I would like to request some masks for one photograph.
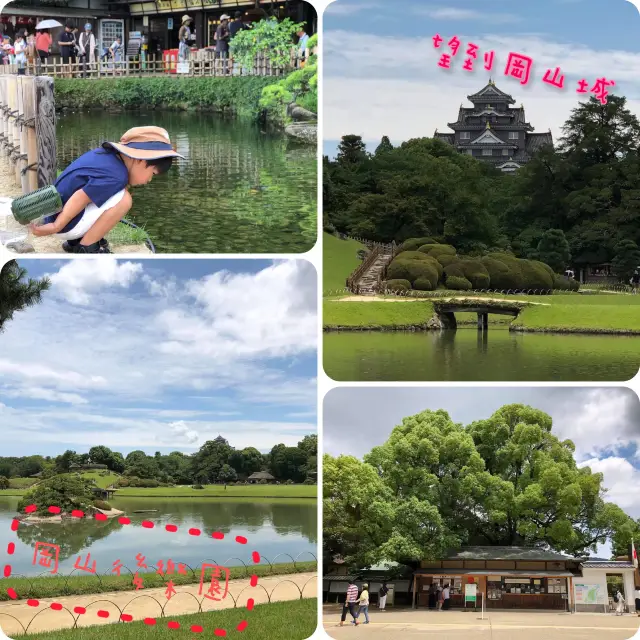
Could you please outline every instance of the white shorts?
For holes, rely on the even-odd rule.
[[[105,202],[103,206],[99,207],[92,202],[86,207],[80,219],[74,228],[67,232],[56,234],[56,237],[62,240],[72,240],[81,239],[97,221],[103,213],[119,204],[127,191],[123,189]]]

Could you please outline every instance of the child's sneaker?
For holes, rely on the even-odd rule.
[[[112,253],[107,246],[103,246],[99,241],[90,245],[83,245],[78,241],[68,241],[63,244],[63,250],[68,253],[85,254]]]

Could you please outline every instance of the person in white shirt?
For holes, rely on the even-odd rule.
[[[443,594],[443,610],[448,610],[450,606],[450,588],[449,584],[444,585]]]
[[[88,22],[84,27],[84,32],[79,36],[78,43],[78,47],[79,59],[82,63],[83,73],[83,77],[86,77],[87,62],[90,66],[90,70],[96,62],[96,38],[92,31],[92,25]]]
[[[616,606],[616,615],[623,615],[625,610],[625,600],[621,592],[617,590],[615,598]]]

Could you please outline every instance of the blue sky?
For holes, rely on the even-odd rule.
[[[325,12],[324,153],[334,155],[338,139],[347,133],[359,134],[374,148],[382,135],[388,135],[395,144],[412,137],[432,136],[435,130],[448,131],[447,123],[455,120],[460,103],[470,106],[465,96],[482,89],[492,75],[498,87],[512,95],[518,105],[524,103],[528,119],[538,132],[551,130],[557,140],[562,125],[577,102],[586,98],[575,93],[577,79],[592,80],[604,76],[617,82],[612,92],[627,96],[631,110],[640,114],[640,15],[637,8],[625,0],[539,0],[535,2],[482,4],[474,0],[456,0],[446,3],[435,0],[409,0],[398,4],[375,0],[337,0]],[[431,39],[437,32],[447,41],[455,35],[465,43],[472,42],[480,46],[480,52],[494,50],[496,58],[492,72],[485,71],[480,63],[472,73],[462,70],[464,50],[458,53],[450,71],[436,66],[443,49],[435,49]],[[534,60],[532,81],[523,86],[516,79],[503,75],[509,51],[530,55]],[[543,84],[544,71],[557,65],[567,77],[562,90]]]
[[[316,277],[314,267],[305,261],[226,260],[118,260],[102,257],[96,260],[53,261],[45,260],[20,260],[32,278],[49,275],[53,284],[41,304],[16,314],[0,337],[0,420],[3,430],[3,455],[56,455],[68,448],[81,452],[101,443],[126,453],[137,448],[150,452],[193,451],[220,433],[239,449],[251,445],[265,451],[280,441],[293,446],[306,434],[316,432]]]
[[[325,452],[335,456],[343,454],[360,458],[372,448],[385,442],[394,427],[401,424],[403,418],[427,410],[445,409],[454,421],[467,425],[474,421],[488,418],[503,405],[515,403],[529,405],[544,411],[552,417],[554,434],[562,440],[569,439],[575,443],[575,458],[578,466],[589,466],[593,472],[602,472],[608,500],[617,504],[635,519],[640,518],[640,430],[640,401],[632,389],[611,387],[523,387],[477,388],[438,388],[334,389],[326,395],[324,403],[323,447]],[[598,549],[598,556],[609,557],[612,550],[608,544]],[[366,439],[359,437],[363,430],[368,434]]]

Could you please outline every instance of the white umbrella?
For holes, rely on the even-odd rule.
[[[36,30],[46,29],[50,29],[58,27],[62,27],[63,25],[57,21],[53,19],[48,19],[42,21],[36,25]]]

